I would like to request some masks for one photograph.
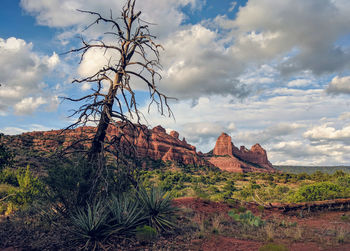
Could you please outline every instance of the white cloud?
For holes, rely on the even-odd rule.
[[[0,72],[0,80],[2,84],[0,88],[0,110],[3,112],[7,112],[9,108],[13,107],[16,114],[21,114],[31,113],[41,105],[48,103],[49,102],[44,100],[50,100],[52,94],[47,92],[47,86],[43,81],[44,77],[48,75],[57,65],[59,62],[59,56],[55,53],[51,56],[44,56],[42,57],[32,51],[33,45],[32,43],[27,43],[23,40],[12,37],[5,40],[5,39],[0,38],[0,64],[2,68]]]
[[[310,69],[316,74],[332,72],[343,69],[349,64],[349,56],[347,51],[334,45],[342,37],[350,33],[350,27],[347,25],[350,20],[350,15],[346,15],[350,12],[349,4],[339,3],[342,1],[321,0],[298,1],[290,0],[286,0],[277,2],[273,0],[249,0],[245,7],[241,7],[237,17],[231,24],[236,41],[233,50],[243,61],[250,60],[269,60],[276,59],[289,54],[290,58],[283,62],[280,58],[281,62],[280,69],[285,73],[290,73]],[[322,32],[318,32],[321,28]]]
[[[313,82],[309,79],[297,79],[293,80],[288,83],[288,87],[304,87],[308,86]]]
[[[75,33],[92,22],[93,17],[90,15],[75,11],[78,9],[98,12],[106,16],[110,16],[110,10],[112,10],[114,17],[118,17],[125,1],[120,1],[102,0],[98,1],[92,0],[34,0],[21,0],[21,5],[24,10],[36,17],[37,22],[42,25],[53,27],[66,28],[63,36],[60,37],[65,40],[74,37]],[[144,0],[136,2],[136,8],[142,10],[142,19],[158,25],[151,27],[156,36],[165,37],[179,27],[186,17],[180,10],[180,7],[187,6],[191,6],[192,9],[200,8],[202,4],[200,0],[164,0],[160,1],[156,0]]]
[[[334,94],[350,94],[350,76],[342,77],[337,76],[333,78],[326,89],[327,93]]]
[[[276,142],[280,141],[283,137],[290,135],[299,131],[301,130],[299,129],[306,128],[304,124],[293,123],[281,122],[282,123],[275,124],[268,127],[260,131],[255,131],[239,132],[235,135],[234,135],[233,139],[238,141],[239,142],[246,142],[250,144],[260,143],[261,144]]]
[[[230,94],[240,97],[245,97],[248,93],[247,87],[236,78],[244,69],[242,64],[232,59],[225,47],[218,39],[218,34],[198,24],[184,29],[177,32],[163,42],[165,50],[162,54],[162,63],[164,67],[163,75],[163,79],[160,86],[165,92],[180,98],[197,98],[204,95],[221,94],[225,95]]]
[[[49,128],[45,126],[37,124],[30,124],[25,127],[7,127],[0,129],[0,132],[5,134],[6,135],[15,135],[27,132],[34,131],[47,131],[52,129],[54,128]]]
[[[337,129],[331,126],[327,123],[320,126],[313,127],[313,128],[307,131],[303,134],[304,137],[310,139],[311,141],[315,141],[321,143],[321,144],[326,142],[327,143],[331,141],[338,141],[348,143],[350,143],[350,126],[345,126],[341,129]]]
[[[230,7],[228,11],[231,12],[234,10],[237,4],[237,3],[238,2],[234,1],[230,3]]]
[[[339,120],[349,120],[350,118],[350,112],[346,112],[342,113],[339,117]]]
[[[41,105],[46,103],[45,99],[41,97],[36,98],[30,97],[29,98],[25,98],[20,101],[19,103],[15,104],[14,109],[16,114],[19,115],[27,115],[32,113]]]

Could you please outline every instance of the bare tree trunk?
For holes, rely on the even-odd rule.
[[[92,144],[88,154],[88,159],[91,163],[95,163],[96,159],[99,157],[98,154],[103,152],[103,145],[106,137],[107,129],[111,121],[111,115],[113,110],[113,106],[117,90],[117,86],[120,81],[120,77],[117,73],[114,81],[116,82],[112,85],[111,85],[107,96],[105,102],[97,128],[96,132],[92,141]]]

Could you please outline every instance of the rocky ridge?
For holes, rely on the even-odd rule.
[[[207,154],[206,159],[211,163],[222,170],[233,172],[271,172],[275,171],[272,165],[268,160],[266,152],[259,144],[255,144],[249,151],[245,146],[241,146],[239,150],[232,142],[231,137],[225,133],[222,133],[217,140],[214,148],[211,154]]]
[[[165,129],[161,126],[157,126],[150,130],[145,126],[139,126],[135,127],[127,126],[122,129],[115,126],[108,126],[106,138],[109,140],[119,140],[120,144],[120,149],[126,154],[130,153],[130,145],[133,144],[135,148],[136,157],[140,159],[147,158],[155,160],[169,161],[181,163],[187,165],[211,165],[197,153],[195,147],[187,143],[185,139],[179,140],[179,132],[173,131],[167,134]],[[73,130],[64,130],[40,131],[25,133],[18,135],[5,137],[6,144],[17,151],[21,149],[22,153],[29,152],[53,153],[58,149],[62,149],[70,146],[75,149],[83,149],[88,147],[96,129],[95,127],[80,127]]]
[[[204,154],[196,151],[196,147],[188,144],[184,138],[180,141],[178,132],[173,131],[168,134],[164,128],[159,125],[150,130],[145,126],[127,126],[122,129],[120,127],[110,126],[107,131],[107,139],[111,141],[117,140],[120,149],[127,153],[130,145],[134,146],[136,156],[140,159],[148,158],[154,160],[170,161],[180,163],[185,165],[206,166],[215,166],[223,170],[231,172],[269,172],[274,170],[270,162],[268,161],[266,152],[258,143],[249,150],[242,146],[240,149],[234,146],[229,135],[223,133],[218,139],[212,154]],[[71,146],[74,142],[73,148],[78,149],[85,149],[90,146],[90,141],[93,136],[96,129],[95,127],[80,127],[73,130],[58,130],[34,132],[24,133],[20,135],[10,136],[5,137],[6,144],[16,151],[22,151],[22,155],[29,152],[34,153],[39,157],[47,156],[57,150]]]

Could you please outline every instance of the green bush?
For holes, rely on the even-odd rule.
[[[41,197],[44,187],[40,180],[36,177],[34,177],[30,171],[29,166],[29,164],[25,170],[22,170],[24,169],[19,170],[16,176],[18,184],[18,187],[13,187],[11,190],[10,188],[8,193],[13,195],[8,197],[8,202],[12,203],[14,206],[19,207],[24,207],[29,205],[33,203],[36,198]]]
[[[14,156],[5,145],[1,142],[0,143],[0,173],[4,167],[9,167],[13,164],[13,160]],[[0,135],[0,141],[2,141],[3,134],[1,132]]]
[[[228,215],[234,219],[235,221],[252,226],[256,227],[260,227],[264,225],[265,223],[260,217],[256,216],[250,211],[249,210],[244,213],[242,213],[238,214],[231,210],[231,211],[228,212]]]
[[[48,188],[48,199],[57,210],[65,216],[67,216],[70,211],[74,210],[78,207],[82,207],[86,206],[86,201],[91,203],[94,197],[105,198],[110,196],[104,193],[103,196],[100,194],[91,194],[91,188],[94,184],[94,178],[96,175],[96,169],[84,159],[79,157],[73,157],[70,159],[61,159],[53,162],[48,170],[48,176],[43,179]],[[105,178],[105,182],[108,183],[108,189],[103,189],[100,182],[96,186],[95,192],[108,192],[111,194],[120,189],[129,189],[129,180],[122,172],[115,174],[110,166],[106,166],[103,174]]]
[[[226,183],[223,187],[224,190],[227,191],[233,192],[237,190],[235,186],[235,184],[233,180],[229,180],[227,181],[226,182]]]
[[[19,186],[17,178],[18,170],[17,170],[10,168],[5,168],[1,171],[0,172],[0,184],[3,183],[9,184],[15,186]]]
[[[308,185],[303,186],[298,189],[296,193],[292,196],[292,200],[296,202],[317,201],[332,199],[338,198],[342,197],[342,188],[338,185],[331,182],[318,182],[320,183],[316,183]]]

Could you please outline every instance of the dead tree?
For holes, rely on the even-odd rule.
[[[82,44],[81,48],[72,49],[67,53],[80,53],[80,63],[84,60],[84,56],[91,50],[100,49],[104,51],[105,55],[109,52],[113,53],[118,56],[114,58],[109,58],[109,62],[89,77],[74,80],[73,83],[90,83],[95,85],[92,93],[80,98],[65,98],[71,101],[85,103],[73,112],[72,116],[78,116],[78,120],[68,128],[74,128],[79,126],[83,126],[92,121],[97,123],[97,128],[92,141],[91,147],[88,151],[87,155],[88,161],[96,166],[96,168],[101,168],[101,164],[99,160],[103,159],[105,142],[107,129],[110,124],[120,125],[125,124],[140,123],[141,117],[141,113],[138,108],[135,91],[131,84],[131,79],[142,81],[148,88],[150,96],[150,104],[155,103],[158,107],[159,113],[173,116],[168,104],[169,98],[160,92],[155,83],[161,79],[160,71],[161,67],[159,59],[159,49],[163,48],[153,40],[157,37],[153,36],[148,28],[150,24],[140,19],[141,11],[135,11],[135,4],[136,0],[127,0],[121,12],[121,16],[113,19],[112,10],[109,17],[105,17],[96,12],[83,10],[77,10],[81,12],[92,15],[97,18],[86,29],[99,24],[103,23],[111,26],[110,31],[103,34],[106,36],[112,36],[114,43],[108,43],[104,40],[86,41],[83,37],[81,38]],[[108,84],[108,92],[103,92],[103,84]]]

